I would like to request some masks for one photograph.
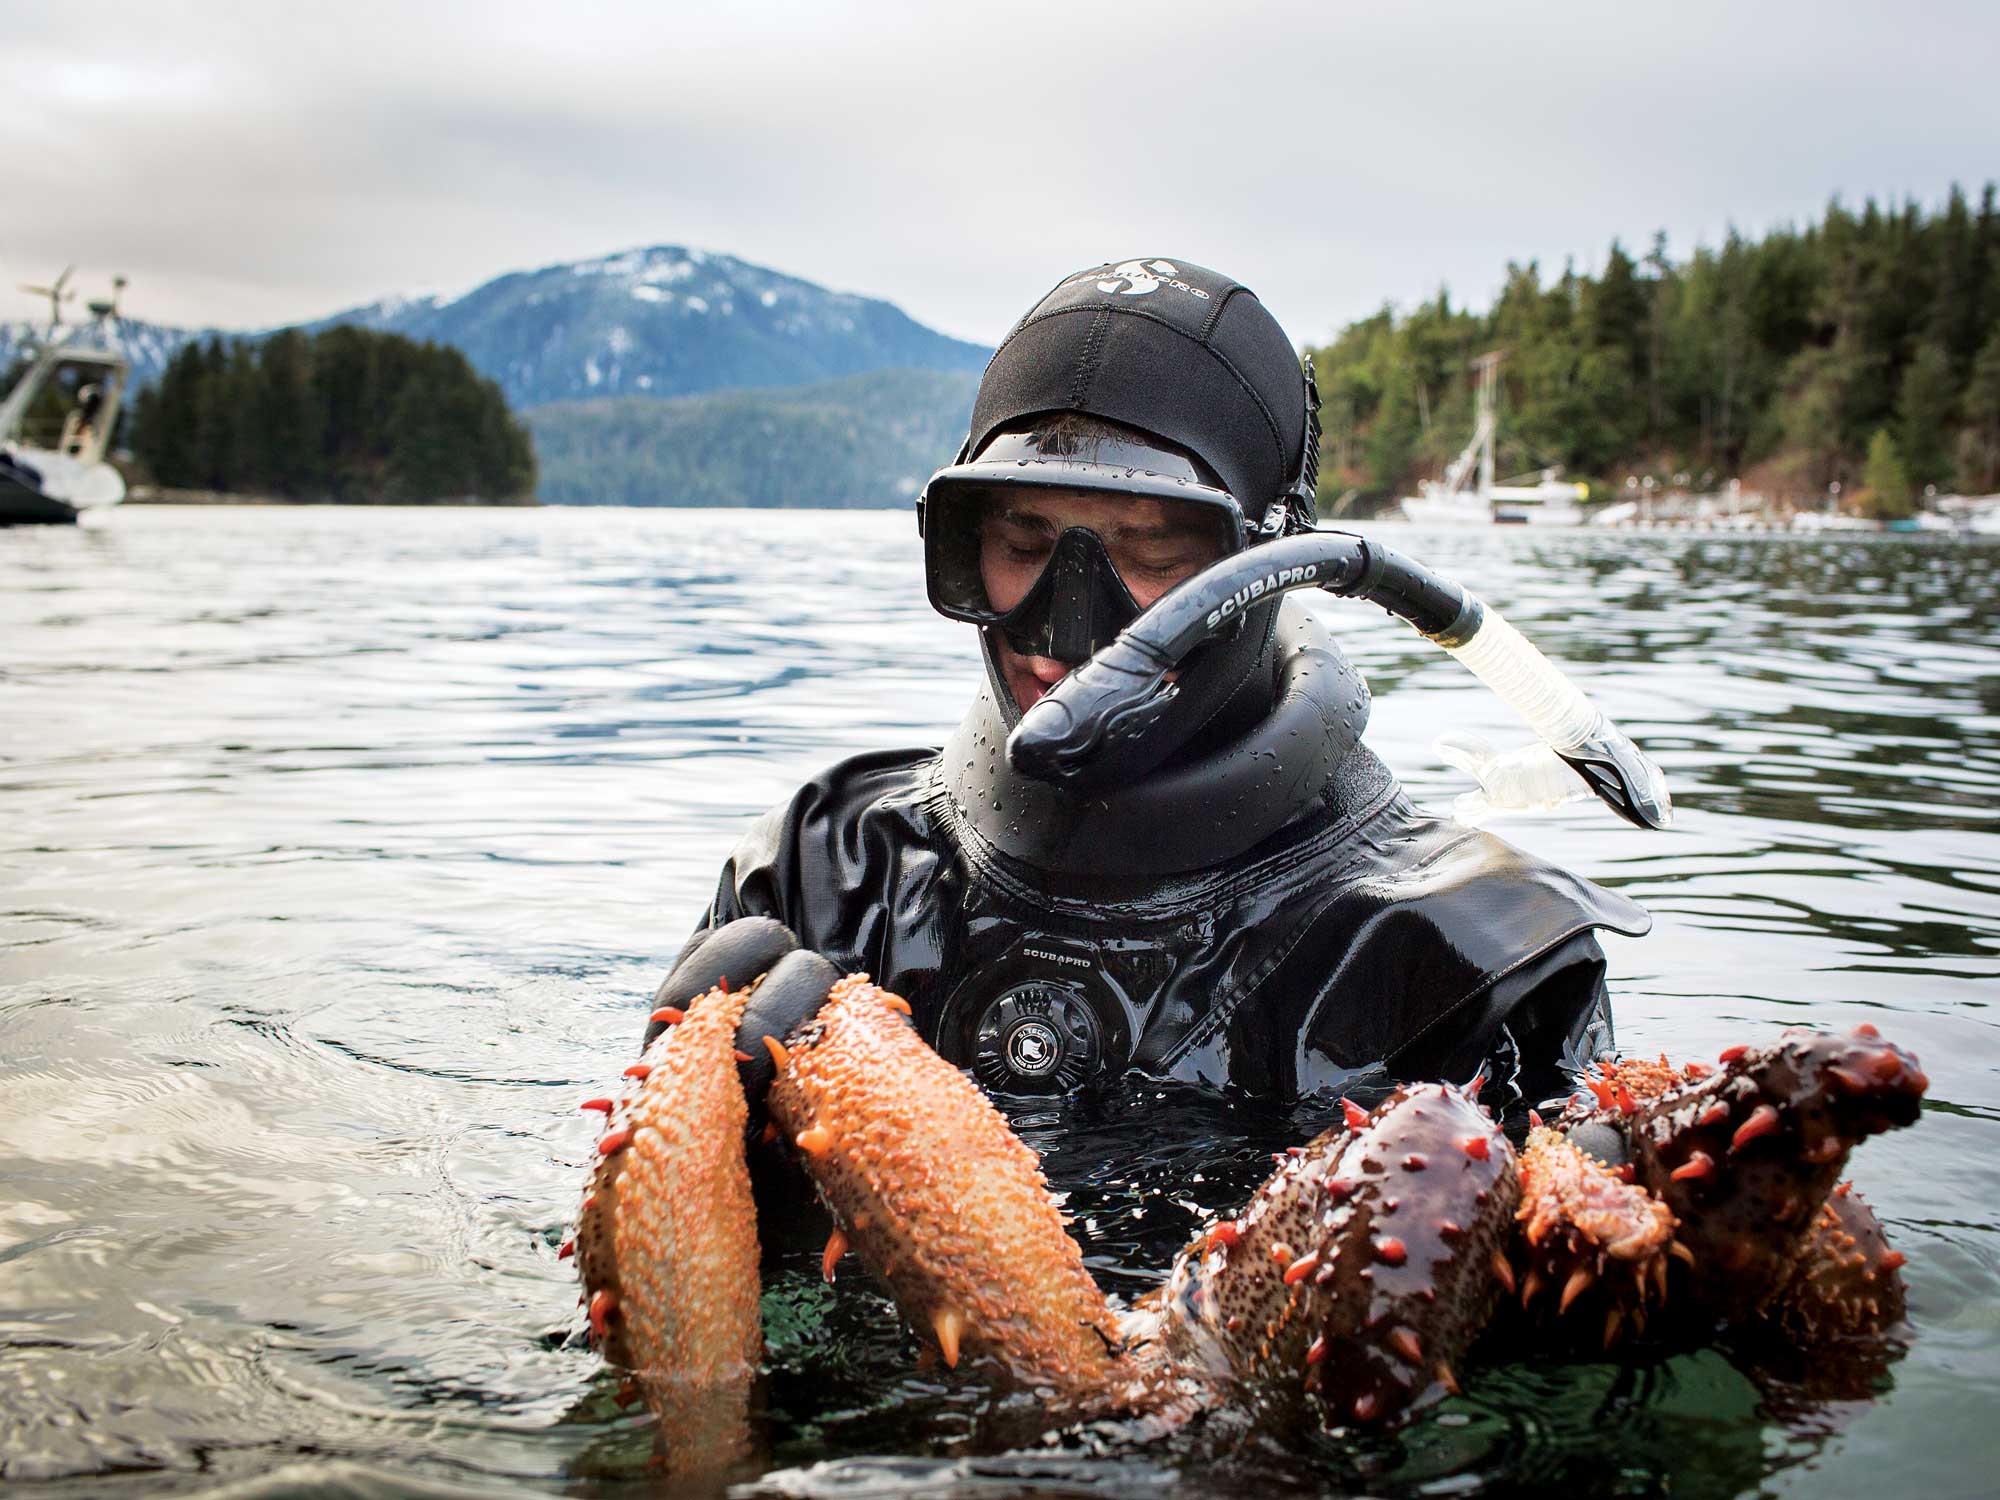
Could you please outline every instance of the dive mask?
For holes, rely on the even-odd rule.
[[[1240,506],[1207,466],[1178,447],[1144,440],[1144,434],[1066,438],[1056,429],[1003,432],[992,437],[975,462],[960,461],[934,475],[918,503],[930,602],[944,616],[999,630],[1017,652],[1076,664],[1112,641],[1141,612],[1129,582],[1156,578],[1169,583],[1238,551],[1251,539]],[[1058,524],[1081,513],[1093,524]],[[1053,491],[1074,503],[1052,506]]]

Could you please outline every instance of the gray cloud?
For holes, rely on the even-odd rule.
[[[1104,256],[1172,254],[1223,268],[1255,286],[1297,338],[1318,338],[1387,300],[1408,303],[1447,283],[1460,300],[1483,303],[1509,260],[1596,263],[1614,234],[1636,248],[1664,227],[1673,248],[1819,213],[1830,194],[1938,197],[1955,178],[1974,192],[1998,159],[2000,26],[1991,5],[1685,4],[1650,12],[1594,5],[1070,5],[767,4],[726,8],[646,5],[118,5],[14,13],[0,62],[0,160],[7,161],[0,276],[38,280],[69,261],[133,277],[132,308],[158,320],[247,326],[302,319],[393,291],[464,287],[503,271],[658,241],[698,244],[897,303],[944,330],[988,341],[1059,275]]]

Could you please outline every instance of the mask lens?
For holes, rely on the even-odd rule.
[[[997,623],[1039,592],[1066,532],[1089,532],[1114,578],[1140,607],[1240,546],[1241,538],[1233,510],[1213,503],[1125,494],[1057,491],[1026,486],[964,483],[936,487],[928,498],[925,522],[927,572],[933,603],[948,616],[983,624]]]

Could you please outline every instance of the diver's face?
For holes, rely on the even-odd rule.
[[[1174,586],[1223,555],[1213,519],[1201,506],[1136,497],[1108,497],[1094,492],[1049,490],[1025,493],[994,502],[980,522],[980,570],[990,607],[1004,612],[1017,606],[1040,576],[1062,532],[1083,527],[1097,533],[1126,588],[1143,611]],[[1006,682],[1020,709],[1027,709],[1078,664],[1017,653],[996,630],[994,643]]]

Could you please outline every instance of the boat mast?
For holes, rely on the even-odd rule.
[[[1505,349],[1495,349],[1473,360],[1470,367],[1477,373],[1475,425],[1470,440],[1448,467],[1437,492],[1443,497],[1459,493],[1476,471],[1475,497],[1482,502],[1489,500],[1494,481],[1494,442],[1497,423],[1495,397],[1498,369],[1505,357]]]

